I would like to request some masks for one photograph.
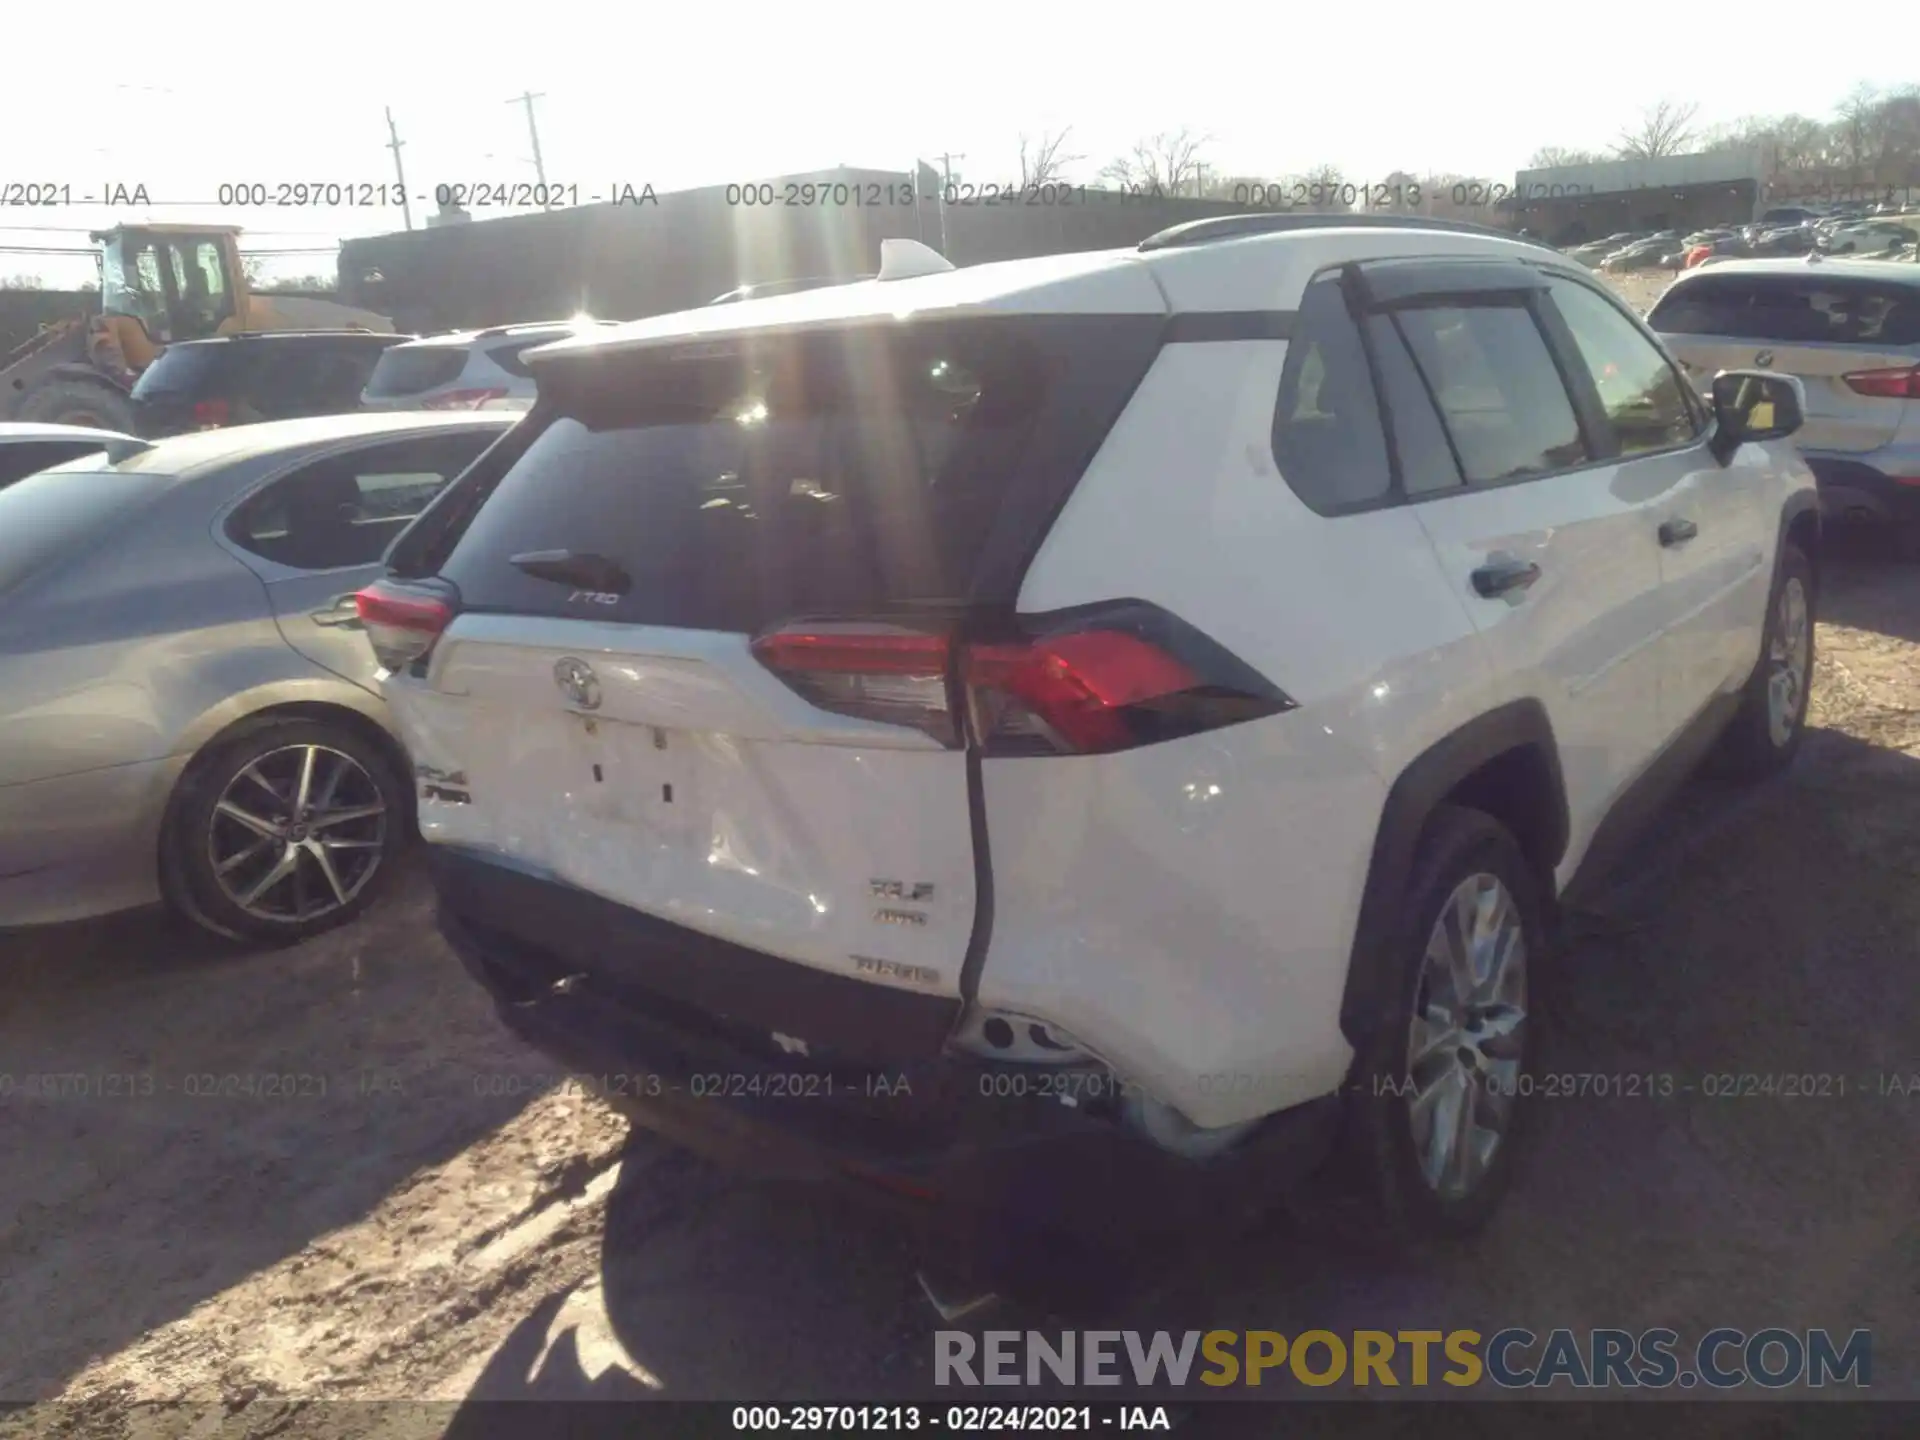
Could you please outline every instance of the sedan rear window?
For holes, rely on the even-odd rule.
[[[121,523],[171,483],[168,477],[142,472],[118,472],[60,468],[40,471],[0,490],[0,592],[5,592],[66,553],[71,548]]]

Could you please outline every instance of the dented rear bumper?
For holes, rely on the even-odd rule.
[[[1336,1098],[1280,1113],[1232,1152],[1204,1162],[1175,1156],[1124,1124],[1110,1088],[1050,1087],[1044,1095],[1006,1078],[1034,1073],[946,1052],[955,1003],[820,974],[771,956],[728,954],[728,1000],[701,1005],[686,993],[684,955],[718,943],[566,886],[434,846],[440,930],[512,1031],[590,1083],[635,1123],[724,1164],[756,1173],[855,1185],[883,1196],[938,1231],[960,1230],[986,1248],[1067,1233],[1080,1243],[1118,1244],[1216,1229],[1232,1210],[1270,1201],[1323,1160],[1340,1124]],[[814,985],[878,992],[854,1021],[822,1026]],[[622,952],[618,972],[587,963],[566,937],[583,933]],[[817,1035],[825,1028],[834,1042],[812,1054],[787,1053],[774,1036]],[[796,1014],[769,1014],[767,997],[784,995]]]

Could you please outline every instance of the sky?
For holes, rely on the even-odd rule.
[[[8,74],[0,92],[0,199],[9,184],[67,185],[72,205],[0,210],[0,246],[86,246],[86,229],[138,218],[237,222],[250,250],[321,249],[268,261],[268,276],[331,272],[337,238],[403,228],[398,208],[233,208],[217,204],[221,184],[392,182],[386,109],[391,106],[410,192],[430,196],[436,184],[531,182],[535,177],[525,109],[510,98],[531,89],[548,182],[591,193],[727,183],[842,164],[899,170],[945,153],[966,182],[1017,179],[1020,136],[1069,130],[1070,177],[1084,180],[1142,136],[1184,128],[1205,140],[1201,156],[1216,174],[1287,175],[1332,162],[1357,184],[1403,169],[1510,178],[1540,145],[1602,149],[1661,99],[1698,103],[1701,126],[1790,110],[1824,118],[1857,83],[1888,87],[1920,78],[1893,46],[1824,53],[1813,66],[1779,36],[1800,9],[1754,0],[1736,26],[1715,6],[1623,7],[1617,22],[1602,8],[1497,0],[1310,8],[1211,0],[1133,7],[1079,3],[872,4],[628,6],[613,0],[550,0],[514,7],[336,0],[324,6],[170,7],[95,0],[78,13],[26,0],[6,19]],[[0,254],[0,275],[39,275],[51,286],[90,278],[91,261],[51,255]],[[111,210],[83,199],[144,184],[149,207]]]

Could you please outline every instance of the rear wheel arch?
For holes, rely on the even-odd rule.
[[[1392,956],[1401,937],[1403,900],[1420,846],[1436,814],[1449,805],[1487,813],[1512,833],[1550,898],[1554,893],[1553,875],[1569,844],[1570,823],[1557,747],[1544,705],[1528,698],[1489,711],[1429,747],[1404,769],[1389,791],[1383,807],[1361,904],[1340,1014],[1342,1034],[1359,1052],[1381,1022],[1394,1020],[1397,997]]]
[[[1823,531],[1817,495],[1811,490],[1794,492],[1783,507],[1780,525],[1780,539],[1776,549],[1775,567],[1777,572],[1780,554],[1789,546],[1797,547],[1807,560],[1817,589],[1822,579],[1822,558],[1821,554]]]

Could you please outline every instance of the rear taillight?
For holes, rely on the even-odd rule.
[[[387,582],[375,582],[356,595],[356,608],[378,662],[388,671],[401,671],[426,658],[452,618],[453,607],[445,601],[429,595],[402,591]]]
[[[1851,372],[1842,377],[1846,384],[1857,393],[1864,396],[1880,398],[1920,399],[1920,366]]]
[[[426,399],[421,402],[422,408],[436,410],[478,410],[493,402],[506,399],[510,392],[503,388],[480,388],[449,391]]]
[[[948,697],[950,642],[946,634],[876,624],[823,622],[789,626],[762,634],[751,645],[756,658],[811,703],[830,712],[921,729],[951,747],[960,743]]]
[[[224,399],[210,399],[196,402],[193,407],[193,420],[197,426],[211,428],[224,426],[228,423],[230,415],[229,403]]]
[[[963,742],[951,697],[963,696],[968,735],[988,755],[1101,754],[1172,739],[1292,709],[1295,703],[1263,676],[1200,632],[1156,606],[1130,601],[1023,619],[1013,632],[955,640],[946,633],[857,623],[786,626],[760,636],[752,648],[759,659],[813,704],[837,713],[913,726],[956,748]]]

